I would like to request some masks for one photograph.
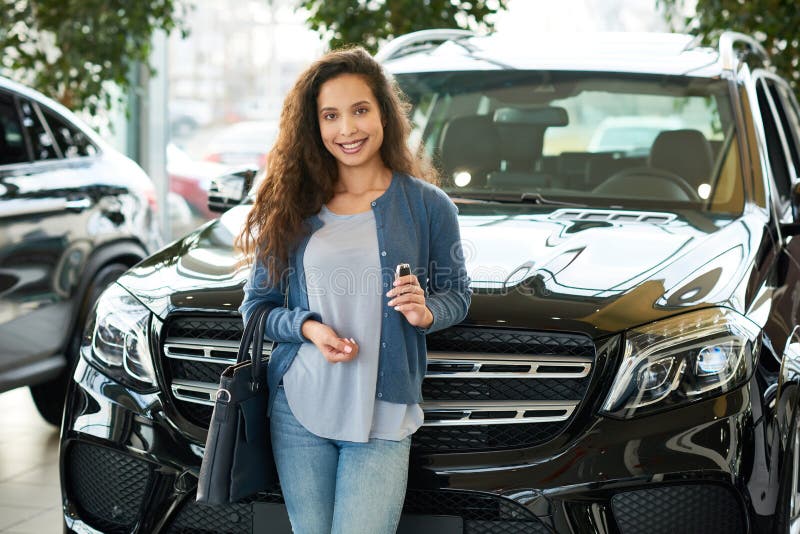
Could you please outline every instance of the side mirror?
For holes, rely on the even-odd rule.
[[[788,224],[781,224],[780,228],[783,236],[791,236],[800,235],[800,182],[793,184],[790,195],[790,200],[793,222]]]
[[[208,207],[210,211],[222,213],[237,205],[242,203],[253,184],[253,181],[257,171],[254,169],[244,169],[212,179],[208,194]]]

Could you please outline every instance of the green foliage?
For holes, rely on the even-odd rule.
[[[336,48],[350,44],[360,44],[374,54],[381,41],[413,31],[437,28],[492,29],[492,23],[485,21],[486,17],[506,8],[509,0],[301,0],[300,5],[311,13],[308,22],[309,27],[327,38],[330,48]]]
[[[796,0],[696,0],[696,15],[686,16],[681,13],[685,10],[686,0],[657,0],[657,4],[661,7],[668,22],[674,29],[702,35],[706,44],[715,44],[720,33],[725,30],[732,30],[751,35],[759,41],[770,54],[772,63],[779,74],[792,84],[796,93],[800,87],[800,73],[797,68],[800,63],[800,11]]]
[[[27,84],[59,101],[68,108],[95,113],[99,107],[109,108],[115,98],[113,84],[122,90],[123,95],[115,97],[123,103],[124,91],[130,90],[129,73],[134,64],[139,63],[149,66],[150,43],[153,32],[158,29],[168,32],[179,30],[185,35],[186,31],[180,21],[189,6],[177,0],[0,0],[0,50],[2,54],[0,73]]]

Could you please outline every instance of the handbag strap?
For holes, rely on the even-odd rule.
[[[255,329],[252,335],[251,360],[251,387],[254,388],[258,387],[262,363],[263,343],[264,339],[265,325],[268,315],[276,307],[273,305],[265,305],[263,309],[256,319],[258,321]],[[288,286],[284,302],[284,307],[288,308]],[[275,341],[271,340],[270,355],[274,349]]]
[[[253,338],[253,342],[251,354],[251,389],[255,390],[258,386],[261,369],[264,334],[267,313],[263,314],[262,319],[259,323]],[[274,348],[274,340],[272,340],[272,345]]]
[[[244,327],[244,331],[242,334],[242,340],[239,344],[239,349],[236,354],[236,363],[240,363],[246,360],[248,356],[248,352],[253,343],[254,336],[259,324],[264,322],[264,317],[276,306],[265,303],[256,306],[252,314]]]
[[[261,375],[261,360],[264,347],[264,330],[266,327],[267,317],[271,311],[276,307],[270,306],[268,310],[263,314],[264,318],[260,321],[253,338],[253,347],[250,353],[251,368],[252,374],[250,382],[251,386],[258,384],[258,380]],[[283,308],[289,308],[289,289],[287,285],[285,296],[283,300]],[[272,351],[275,347],[275,340],[271,338],[269,352],[272,357]]]
[[[236,361],[238,363],[244,361],[253,339],[253,333],[258,323],[258,317],[263,311],[264,306],[258,306],[254,311],[249,320],[245,325],[241,341],[238,348]]]

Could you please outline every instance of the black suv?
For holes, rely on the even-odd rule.
[[[457,204],[465,253],[474,291],[470,312],[462,323],[427,336],[428,367],[423,386],[425,423],[413,438],[409,483],[401,531],[452,533],[783,532],[800,527],[798,372],[800,368],[800,242],[791,236],[800,232],[800,110],[788,84],[769,70],[767,54],[755,40],[740,34],[724,33],[718,49],[703,48],[687,35],[615,35],[518,40],[432,30],[398,38],[379,54],[413,103],[414,138],[441,167],[444,188]],[[65,523],[74,532],[280,532],[281,493],[262,494],[251,502],[215,507],[194,504],[194,491],[218,376],[233,358],[243,328],[237,311],[246,274],[231,246],[253,197],[132,269],[102,295],[82,346],[62,430],[61,464]],[[243,178],[231,176],[215,195],[242,189]]]
[[[159,240],[155,215],[155,191],[151,181],[140,168],[105,143],[66,108],[38,93],[0,76],[0,278],[0,392],[28,384],[40,414],[50,423],[60,425],[66,386],[77,358],[84,321],[100,293],[128,268],[156,250]]]

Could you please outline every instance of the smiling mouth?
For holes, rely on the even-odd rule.
[[[337,143],[345,154],[353,154],[359,151],[364,144],[366,143],[367,139],[365,138],[360,140],[349,143]]]

